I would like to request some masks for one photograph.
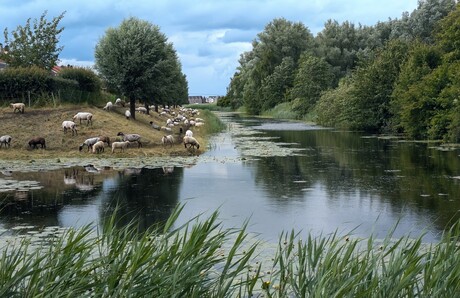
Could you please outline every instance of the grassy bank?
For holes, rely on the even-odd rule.
[[[0,108],[0,135],[12,135],[11,148],[0,148],[0,160],[17,159],[55,158],[64,157],[87,157],[89,153],[85,150],[79,153],[78,148],[87,138],[104,135],[110,137],[111,141],[118,140],[117,132],[136,133],[142,136],[142,148],[133,145],[123,153],[111,154],[111,148],[105,148],[105,152],[96,155],[101,158],[145,156],[183,156],[200,154],[206,147],[208,134],[218,131],[222,125],[216,116],[209,112],[198,116],[206,121],[206,126],[191,128],[201,145],[199,150],[186,150],[181,142],[183,137],[178,126],[173,127],[173,133],[168,133],[153,129],[150,125],[150,121],[160,126],[165,126],[167,117],[161,116],[152,110],[149,115],[136,113],[136,120],[128,120],[124,115],[126,108],[116,107],[110,112],[104,110],[100,107],[90,106],[75,106],[67,105],[58,107],[26,108],[25,114],[14,113],[10,107]],[[78,135],[74,136],[68,131],[65,135],[61,126],[63,120],[72,120],[73,115],[80,111],[91,112],[94,116],[92,125],[88,126],[83,122],[77,124]],[[29,148],[28,141],[35,136],[45,137],[46,143],[46,150]],[[162,145],[161,138],[166,134],[172,134],[175,138],[175,144],[171,147]]]
[[[401,238],[394,240],[390,234],[385,240],[357,239],[335,235],[315,237],[311,236],[304,240],[297,238],[294,232],[282,235],[271,256],[260,259],[260,252],[266,251],[263,243],[249,237],[244,228],[238,229],[223,229],[217,219],[217,212],[205,220],[193,221],[179,227],[175,226],[175,220],[181,211],[179,207],[163,226],[154,228],[145,233],[138,234],[134,225],[117,228],[112,216],[101,233],[94,232],[88,227],[77,230],[69,230],[35,246],[27,237],[1,247],[0,266],[0,297],[55,297],[74,296],[97,297],[441,297],[455,297],[460,291],[459,247],[460,230],[458,224],[446,233],[440,243],[431,245],[423,244],[420,239]]]

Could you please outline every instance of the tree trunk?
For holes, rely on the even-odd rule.
[[[131,117],[134,121],[135,119],[135,100],[134,98],[130,98],[130,109]]]
[[[150,109],[150,108],[147,102],[145,102],[144,105],[145,109],[146,107],[147,113],[146,111],[147,115],[149,115]]]

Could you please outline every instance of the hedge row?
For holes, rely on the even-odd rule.
[[[6,68],[0,72],[0,101],[2,105],[6,105],[12,102],[22,102],[37,106],[45,105],[50,102],[84,103],[85,102],[91,104],[97,102],[100,95],[101,85],[99,78],[91,70],[80,68],[63,68],[61,72],[57,76],[53,76],[49,71],[35,67],[28,68]]]

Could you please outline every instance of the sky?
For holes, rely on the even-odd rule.
[[[64,17],[59,24],[64,29],[59,38],[59,46],[65,46],[59,56],[61,63],[87,67],[94,65],[94,49],[100,38],[104,36],[107,29],[118,27],[124,19],[135,17],[158,26],[175,48],[182,65],[182,70],[188,79],[189,95],[225,95],[229,83],[239,64],[238,60],[243,52],[252,50],[251,43],[270,21],[276,18],[284,18],[293,22],[301,22],[315,35],[323,29],[326,21],[330,19],[340,22],[349,21],[355,24],[371,25],[391,19],[401,18],[403,12],[411,12],[417,8],[418,0],[253,0],[139,0],[135,1],[119,0],[0,0],[0,30],[7,28],[10,32],[20,26],[24,26],[28,18],[37,19],[47,10],[46,19],[51,20],[65,11]],[[0,39],[3,43],[3,34],[0,33]]]

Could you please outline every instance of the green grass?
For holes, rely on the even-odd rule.
[[[297,119],[298,115],[291,109],[291,104],[289,103],[281,103],[276,106],[272,109],[262,112],[262,116],[266,117],[270,117],[276,119]]]
[[[246,297],[455,297],[460,291],[460,254],[459,250],[460,230],[458,224],[446,232],[439,244],[423,244],[421,238],[413,239],[406,237],[394,239],[391,233],[383,240],[349,238],[336,234],[315,237],[310,236],[303,240],[293,231],[280,236],[278,247],[273,256],[256,263],[257,253],[263,244],[256,239],[250,241],[245,224],[239,229],[223,229],[218,219],[218,211],[205,219],[196,218],[179,227],[175,222],[183,207],[178,207],[166,223],[141,233],[135,229],[136,223],[117,229],[114,215],[100,231],[93,231],[89,226],[79,229],[71,229],[49,242],[36,246],[26,237],[14,244],[6,244],[0,251],[0,297]],[[269,268],[270,274],[261,272]]]

